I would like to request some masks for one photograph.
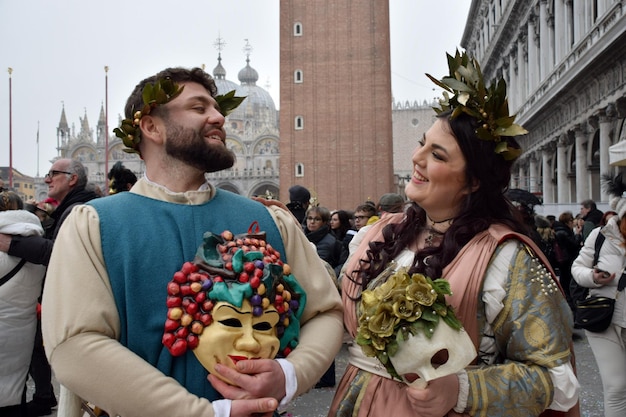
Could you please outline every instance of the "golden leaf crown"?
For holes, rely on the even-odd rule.
[[[123,119],[120,126],[113,130],[116,136],[122,140],[124,145],[128,148],[123,150],[128,153],[139,153],[138,146],[141,140],[141,131],[139,127],[140,119],[145,115],[149,115],[153,109],[160,105],[166,104],[178,96],[183,91],[184,87],[175,83],[169,78],[158,79],[153,83],[147,83],[142,90],[142,99],[144,104],[141,110],[134,111],[132,119]],[[243,101],[246,97],[235,96],[235,89],[223,95],[218,95],[214,98],[217,102],[220,113],[225,117],[237,108]]]
[[[516,159],[523,151],[519,148],[511,146],[504,137],[511,137],[529,133],[520,125],[514,123],[516,115],[509,115],[508,102],[506,92],[506,82],[502,78],[488,87],[486,87],[480,67],[477,61],[466,53],[457,51],[454,57],[446,53],[450,74],[437,81],[431,74],[426,74],[428,78],[440,87],[444,89],[443,98],[438,101],[442,108],[434,108],[437,114],[445,111],[452,110],[450,120],[464,112],[479,121],[479,126],[476,130],[477,137],[482,140],[496,142],[495,152],[508,161]]]

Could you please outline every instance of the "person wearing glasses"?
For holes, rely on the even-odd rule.
[[[308,209],[305,219],[305,227],[304,231],[306,236],[315,246],[319,257],[327,263],[334,271],[335,275],[337,274],[336,268],[341,266],[342,250],[343,246],[341,241],[337,240],[331,231],[329,223],[331,215],[330,211],[325,207],[313,206]],[[335,362],[334,360],[315,386],[315,388],[323,388],[334,387],[336,383],[335,376]]]
[[[374,204],[364,203],[356,207],[354,214],[354,226],[357,231],[363,227],[367,225],[370,218],[376,215],[376,208]]]
[[[51,215],[53,221],[52,225],[43,237],[31,236],[25,237],[0,234],[0,250],[8,253],[13,256],[17,256],[35,264],[48,265],[55,238],[61,225],[73,207],[77,204],[86,202],[98,197],[95,193],[85,190],[87,179],[86,170],[81,162],[70,159],[60,159],[55,161],[50,170],[43,179],[48,186],[48,197],[60,203]]]
[[[48,197],[58,201],[60,205],[51,213],[52,223],[43,236],[24,236],[0,234],[0,251],[6,252],[10,255],[22,258],[31,263],[47,266],[49,262],[56,236],[63,222],[73,206],[89,201],[97,197],[95,193],[85,190],[87,179],[85,168],[79,161],[68,159],[59,159],[53,163],[50,170],[45,176],[44,180],[48,187]],[[32,401],[27,403],[28,416],[41,416],[51,414],[51,409],[56,406],[57,402],[51,382],[51,370],[44,351],[41,330],[41,321],[38,320],[37,330],[34,349],[31,361],[30,374],[35,384],[35,391]]]
[[[398,213],[403,211],[405,206],[405,201],[403,197],[396,193],[386,193],[381,196],[378,203],[375,208],[375,214],[378,213],[378,215],[374,215],[367,217],[364,215],[360,215],[360,213],[369,214],[371,204],[367,203],[357,207],[357,211],[355,214],[355,222],[359,221],[358,233],[349,241],[349,255],[355,252],[367,232],[376,221],[390,213]]]
[[[341,249],[341,244],[331,232],[329,224],[330,216],[330,212],[326,207],[314,206],[307,211],[306,218],[305,234],[310,242],[314,243],[316,247],[318,255],[332,267],[334,268],[340,263]]]

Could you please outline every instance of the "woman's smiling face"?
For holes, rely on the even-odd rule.
[[[459,213],[463,200],[471,191],[467,186],[466,171],[466,160],[455,138],[452,134],[446,119],[437,119],[421,140],[412,157],[413,167],[413,176],[404,189],[407,197],[422,207],[433,221],[439,221],[455,217]]]

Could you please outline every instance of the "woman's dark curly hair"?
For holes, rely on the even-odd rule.
[[[436,117],[445,122],[450,132],[455,138],[466,160],[466,186],[469,190],[474,184],[478,184],[478,188],[468,194],[463,202],[460,212],[446,233],[439,247],[425,248],[416,255],[409,273],[420,272],[435,279],[442,276],[443,268],[451,262],[461,249],[466,244],[476,235],[495,223],[507,225],[514,231],[526,234],[526,230],[521,223],[513,207],[504,195],[510,181],[512,161],[507,161],[494,151],[496,142],[481,140],[476,136],[477,121],[464,113],[450,120],[450,112],[442,112]],[[362,260],[359,268],[349,279],[359,283],[365,289],[370,281],[381,273],[386,267],[400,252],[411,244],[426,225],[426,213],[419,205],[413,203],[407,208],[405,218],[399,223],[386,225],[382,230],[383,242],[370,242],[366,260]],[[510,146],[520,147],[513,138],[502,138],[508,141]]]

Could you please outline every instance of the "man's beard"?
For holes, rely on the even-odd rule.
[[[201,131],[197,131],[191,128],[187,128],[177,125],[171,125],[167,129],[167,138],[165,148],[167,154],[171,157],[179,160],[204,172],[215,172],[230,168],[234,165],[235,159],[235,154],[223,145],[207,143]]]

